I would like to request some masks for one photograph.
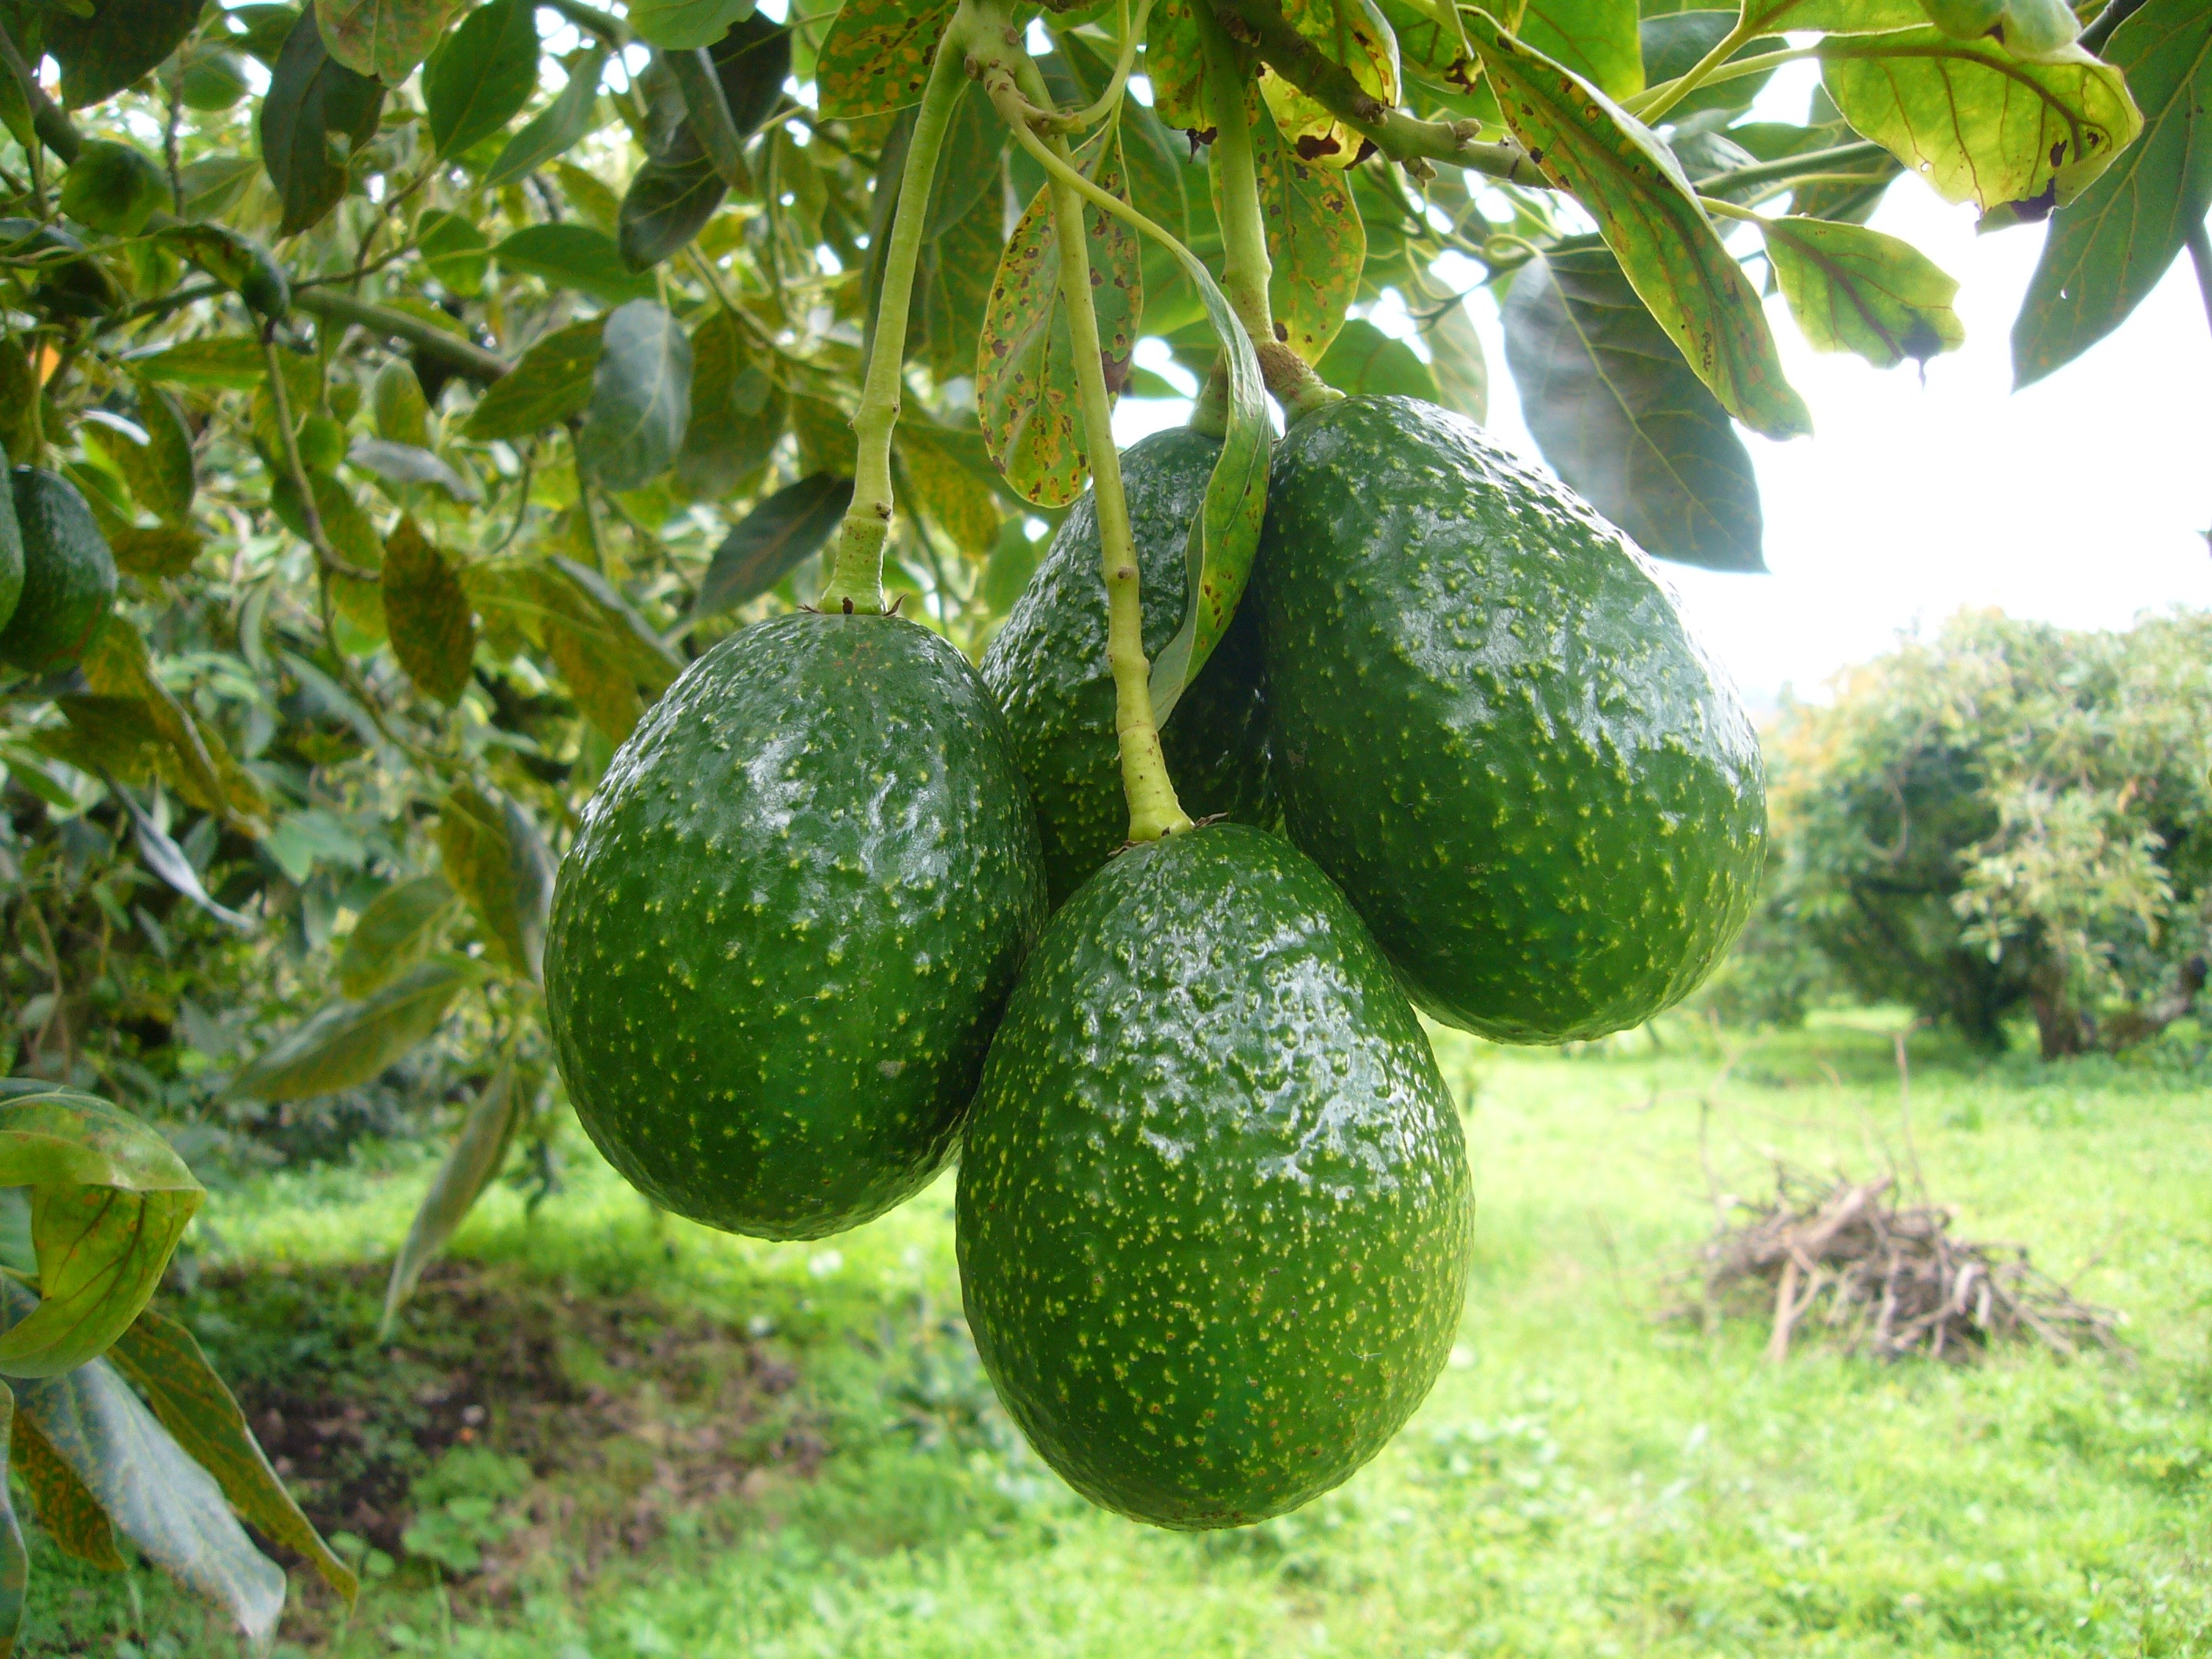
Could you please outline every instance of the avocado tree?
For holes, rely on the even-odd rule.
[[[996,0],[637,2],[380,0],[209,8],[188,0],[43,0],[0,8],[1,438],[16,465],[0,550],[12,1065],[161,1118],[241,1126],[403,1073],[464,1109],[453,1146],[394,1262],[386,1317],[518,1145],[540,1171],[564,1096],[618,1169],[668,1208],[769,1237],[811,1237],[880,1212],[943,1166],[975,1096],[961,1241],[981,1350],[1024,1427],[1082,1490],[1148,1520],[1216,1526],[1276,1511],[1346,1476],[1416,1404],[1447,1346],[1468,1251],[1459,1133],[1407,1006],[1512,1041],[1560,1041],[1645,1018],[1693,987],[1742,923],[1765,837],[1757,746],[1638,552],[1725,570],[1760,568],[1760,505],[1737,423],[1776,438],[1811,429],[1778,355],[1763,291],[1815,345],[1893,367],[1957,347],[1953,280],[1866,219],[1905,172],[1999,228],[2049,220],[2045,257],[2013,336],[2019,380],[2050,374],[2115,327],[2186,247],[2210,282],[2212,16],[2188,0],[1751,0],[1735,13],[1613,0],[1114,0],[1039,14]],[[1276,1310],[1274,1359],[1231,1360],[1257,1327],[1177,1319],[1157,1208],[1182,1189],[1153,1159],[1267,1101],[1284,1142],[1206,1188],[1253,1225],[1295,1187],[1291,1245],[1206,1271],[1329,1306],[1361,1274],[1402,1317],[1384,1334]],[[1116,1395],[1084,1357],[1115,1316],[1038,1337],[1040,1312],[1082,1300],[1084,1249],[1153,1271],[1162,1364]],[[1487,365],[1442,262],[1498,303],[1528,423],[1565,490],[1481,438]],[[1189,428],[1114,453],[1114,402],[1172,390],[1133,355],[1158,338],[1199,386]],[[1132,1114],[1119,1140],[1072,1118],[1042,1141],[1017,1109],[1033,1086]],[[1751,118],[1758,90],[1799,60],[1821,76],[1801,121]],[[1168,1075],[1235,1080],[1151,1123],[1142,1094]],[[64,1547],[100,1556],[60,1486],[33,1487]],[[1389,290],[1405,300],[1419,349],[1349,315]],[[1164,1397],[1190,1343],[1212,1341],[1205,1387]]]

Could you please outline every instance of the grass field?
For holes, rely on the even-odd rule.
[[[319,1510],[369,1571],[353,1618],[298,1573],[280,1654],[425,1653],[540,1659],[1226,1659],[1230,1656],[2212,1654],[2212,1075],[2172,1041],[2142,1064],[1976,1062],[1923,1035],[1912,1039],[1908,1139],[1890,1035],[1872,1016],[1781,1036],[1718,1036],[1686,1020],[1577,1054],[1513,1053],[1443,1036],[1438,1054],[1463,1099],[1479,1196],[1478,1257],[1460,1346],[1432,1397],[1395,1443],[1349,1485],[1295,1516],[1236,1534],[1169,1535],[1090,1510],[1025,1451],[995,1406],[959,1322],[947,1181],[890,1218],[826,1244],[769,1247],[659,1219],[582,1151],[534,1218],[507,1191],[487,1201],[388,1349],[374,1340],[379,1273],[428,1170],[416,1157],[262,1180],[216,1194],[201,1233],[198,1288],[178,1301]],[[1671,1272],[1713,1222],[1709,1183],[1748,1194],[1771,1185],[1770,1153],[1866,1175],[1908,1152],[1967,1236],[2019,1241],[2082,1297],[2123,1310],[2132,1358],[2065,1362],[2018,1350],[1972,1367],[1878,1364],[1808,1346],[1772,1366],[1759,1325],[1664,1322]],[[30,1653],[227,1654],[229,1638],[150,1571],[114,1579],[69,1565],[34,1535]]]

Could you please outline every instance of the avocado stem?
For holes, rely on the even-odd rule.
[[[1132,844],[1189,830],[1193,822],[1179,803],[1162,750],[1150,690],[1150,665],[1143,647],[1140,577],[1111,417],[1092,289],[1085,198],[1064,140],[1055,133],[1039,135],[1029,126],[1029,108],[1051,109],[1049,91],[1022,44],[1022,33],[1004,14],[979,6],[965,40],[972,67],[1001,114],[1032,153],[1043,152],[1052,195],[1061,297],[1067,311],[1084,439],[1091,469],[1109,611],[1108,653],[1115,688],[1117,738]]]
[[[1218,189],[1224,254],[1220,286],[1243,325],[1259,360],[1263,380],[1291,420],[1340,397],[1297,353],[1279,338],[1271,310],[1272,262],[1268,252],[1247,96],[1252,80],[1250,67],[1207,5],[1193,8],[1204,52],[1207,101],[1215,131],[1207,161]]]
[[[858,442],[854,492],[835,543],[830,577],[815,603],[821,611],[881,614],[886,609],[881,578],[884,550],[891,526],[894,506],[890,440],[900,412],[905,343],[916,264],[943,140],[963,88],[960,25],[957,19],[938,47],[907,149],[883,270],[876,322],[860,405],[853,422]]]

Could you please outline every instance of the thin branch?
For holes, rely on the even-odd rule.
[[[325,289],[295,289],[292,298],[295,307],[336,321],[352,324],[414,346],[427,356],[438,359],[466,378],[486,384],[503,377],[511,367],[504,359],[422,319]]]
[[[1390,159],[1419,171],[1420,162],[1441,161],[1516,184],[1548,189],[1553,185],[1519,144],[1480,142],[1480,123],[1470,119],[1443,123],[1422,121],[1382,103],[1358,82],[1349,71],[1327,58],[1286,21],[1274,0],[1215,0],[1214,13],[1230,36],[1255,49],[1268,66],[1364,136]]]

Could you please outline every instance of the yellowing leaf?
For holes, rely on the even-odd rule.
[[[410,679],[428,696],[448,705],[456,702],[469,683],[475,646],[475,627],[468,598],[450,560],[422,535],[412,516],[403,516],[387,540],[380,592],[392,652]]]
[[[1954,40],[1931,27],[1878,36],[1831,39],[1820,46],[1825,86],[1845,119],[1953,202],[1975,201],[1985,212],[2014,204],[2064,206],[2081,194],[2140,133],[2142,119],[2121,71],[2074,46],[2057,61],[2023,64],[1991,40]]]
[[[1467,27],[1513,131],[1546,173],[1590,211],[1637,293],[1688,363],[1729,413],[1766,436],[1785,438],[1810,431],[1810,415],[1786,378],[1759,297],[1698,202],[1677,161],[1650,131],[1589,84],[1513,40],[1485,15],[1474,14]]]
[[[1373,0],[1285,0],[1280,9],[1285,21],[1324,57],[1347,70],[1362,88],[1386,106],[1397,104],[1401,91],[1397,40]],[[1364,145],[1361,135],[1339,119],[1318,100],[1268,70],[1261,78],[1260,87],[1288,149],[1301,159],[1337,170],[1352,166]]]
[[[890,112],[920,103],[936,48],[953,15],[954,0],[845,0],[822,43],[816,70],[820,112],[825,117],[851,118]]]
[[[1881,368],[1893,368],[1909,357],[1920,362],[1962,344],[1965,329],[1951,306],[1960,284],[1907,242],[1857,225],[1792,216],[1767,222],[1763,227],[1767,251],[1793,315],[1810,343],[1822,351],[1850,350]]]

